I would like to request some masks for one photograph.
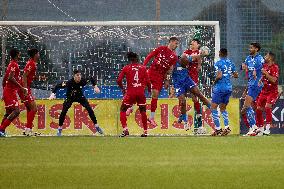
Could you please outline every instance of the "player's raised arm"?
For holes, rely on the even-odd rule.
[[[155,57],[159,54],[160,50],[159,46],[158,48],[155,49],[148,54],[144,61],[143,65],[146,66],[150,60],[154,57]]]
[[[97,79],[94,77],[88,77],[90,78],[82,79],[82,82],[84,86],[88,83],[91,83],[93,85],[95,93],[100,93],[100,90],[98,86],[97,85]]]
[[[68,83],[69,82],[62,81],[64,82],[59,83],[54,87],[50,96],[48,99],[51,100],[56,98],[56,94],[58,90],[62,88],[66,88]]]

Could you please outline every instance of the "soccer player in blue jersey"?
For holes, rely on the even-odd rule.
[[[211,109],[213,120],[215,124],[215,131],[210,135],[215,136],[220,135],[224,136],[229,134],[231,131],[229,124],[228,112],[226,110],[227,104],[229,103],[229,99],[232,93],[231,75],[235,78],[238,78],[238,73],[236,70],[234,63],[229,59],[227,57],[228,54],[227,49],[223,48],[219,50],[219,54],[220,60],[218,61],[214,64],[215,70],[215,79],[212,94],[212,100]],[[225,129],[223,130],[221,129],[220,122],[219,113],[217,109],[219,105],[221,114],[223,118]]]
[[[247,70],[248,72],[248,90],[247,94],[245,98],[244,104],[241,111],[241,114],[246,114],[249,124],[250,128],[248,133],[245,135],[250,136],[255,136],[257,128],[256,124],[255,113],[252,107],[251,106],[253,101],[255,101],[262,89],[263,84],[262,84],[261,80],[262,76],[262,72],[261,70],[263,67],[264,62],[264,58],[259,54],[261,47],[259,43],[251,43],[249,48],[250,54],[245,60],[245,61],[242,65],[242,69]]]
[[[180,123],[184,122],[184,126],[185,130],[189,130],[188,119],[187,115],[186,114],[186,95],[189,91],[190,92],[195,95],[209,108],[211,107],[211,104],[209,100],[201,93],[196,84],[189,76],[187,66],[191,63],[193,59],[198,58],[198,56],[195,57],[191,56],[182,55],[181,59],[175,64],[172,75],[173,81],[174,86],[177,98],[179,99],[179,103],[181,114],[178,120],[179,124]]]

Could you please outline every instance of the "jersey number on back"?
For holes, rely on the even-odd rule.
[[[133,83],[133,87],[137,87],[141,86],[141,83],[139,83],[139,78],[138,69],[134,69],[136,68],[132,69],[135,70],[135,74],[133,80],[134,78],[135,83]]]

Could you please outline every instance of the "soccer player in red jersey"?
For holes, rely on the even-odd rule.
[[[263,66],[262,70],[261,70],[263,75],[262,80],[262,81],[264,85],[259,96],[258,95],[257,102],[256,118],[258,125],[257,125],[259,129],[258,128],[257,134],[260,135],[264,134],[269,135],[270,133],[270,126],[272,122],[272,107],[276,102],[279,96],[278,91],[278,86],[279,68],[277,64],[275,62],[275,54],[272,52],[268,52],[265,57],[265,63]],[[264,132],[264,125],[263,112],[265,112],[266,116],[266,129]]]
[[[36,66],[40,56],[38,50],[36,49],[32,49],[28,50],[29,59],[26,64],[22,78],[22,86],[28,89],[28,93],[29,94],[25,95],[20,91],[18,93],[21,100],[25,105],[27,110],[27,121],[25,130],[22,135],[28,136],[33,135],[37,135],[37,133],[33,133],[32,131],[32,127],[33,121],[37,111],[37,107],[34,96],[32,95],[31,86],[32,83],[35,77],[36,73],[37,66]]]
[[[142,122],[144,130],[144,133],[140,137],[147,137],[147,124],[146,105],[145,88],[148,87],[148,92],[151,93],[151,87],[147,72],[146,67],[139,63],[139,59],[137,54],[130,51],[127,55],[128,60],[130,63],[123,68],[118,77],[117,82],[118,86],[122,89],[124,95],[122,103],[120,110],[120,119],[123,129],[123,131],[120,137],[124,137],[129,135],[127,124],[127,120],[126,113],[127,109],[131,107],[136,103],[139,107],[140,113],[142,118]],[[127,85],[126,90],[123,86],[122,82],[124,77],[126,77]]]
[[[3,98],[5,106],[6,112],[0,126],[0,136],[5,136],[5,130],[10,124],[20,113],[19,107],[18,106],[17,91],[20,90],[26,95],[27,94],[27,90],[20,84],[20,70],[18,65],[18,61],[20,57],[20,53],[17,49],[12,49],[10,52],[11,60],[6,70],[3,81]]]
[[[200,58],[193,60],[191,64],[188,65],[188,71],[189,75],[196,84],[198,85],[199,81],[199,72],[201,68],[201,58]],[[196,131],[197,133],[201,133],[205,131],[201,131],[202,129],[202,115],[201,106],[198,98],[193,94],[191,94],[192,100],[194,104],[194,109],[196,113],[197,122],[198,130],[200,131]],[[201,51],[199,50],[200,46],[200,40],[198,39],[193,39],[190,44],[190,48],[184,51],[184,54],[191,56],[196,56],[201,54]]]
[[[150,67],[148,71],[149,78],[151,83],[152,92],[151,109],[151,114],[149,119],[148,120],[152,125],[157,126],[156,122],[154,120],[155,112],[157,108],[157,102],[159,94],[162,88],[164,82],[164,87],[167,89],[169,86],[169,81],[171,73],[172,68],[173,70],[173,65],[177,62],[178,58],[174,50],[178,47],[179,41],[177,37],[171,37],[167,46],[160,46],[158,47],[148,54],[144,61],[144,66],[146,66],[151,59],[154,58],[153,62]]]

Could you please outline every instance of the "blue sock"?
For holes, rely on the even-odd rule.
[[[225,127],[230,125],[229,124],[228,112],[226,110],[222,112],[221,112],[224,122]]]
[[[207,104],[209,105],[206,105],[208,109],[211,109],[211,103]]]
[[[188,122],[188,118],[187,114],[183,114],[183,121],[187,123]]]
[[[218,111],[215,109],[214,109],[210,112],[212,112],[213,121],[214,121],[216,129],[219,130],[220,128],[220,123]]]
[[[255,113],[253,109],[251,108],[253,107],[248,107],[246,112],[248,121],[250,126],[251,127],[256,124],[255,115]]]

